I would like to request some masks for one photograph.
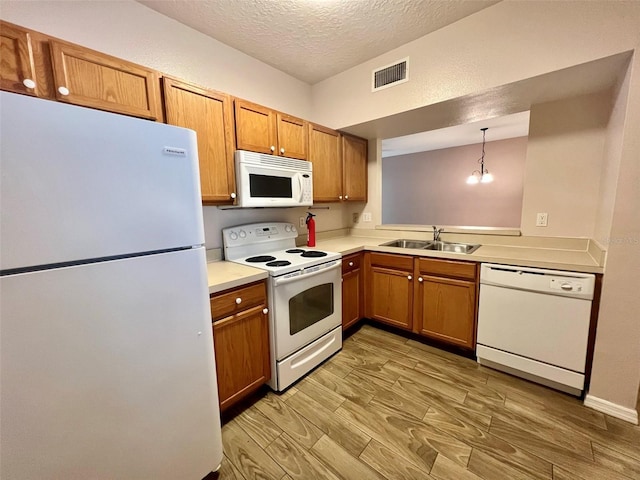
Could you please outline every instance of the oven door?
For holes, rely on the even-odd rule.
[[[342,323],[341,260],[337,260],[296,272],[296,276],[284,276],[274,278],[272,283],[273,293],[272,297],[273,301],[271,312],[272,316],[272,330],[275,334],[275,350],[276,360],[281,360],[338,326]]]

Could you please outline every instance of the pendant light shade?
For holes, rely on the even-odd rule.
[[[480,129],[483,133],[482,149],[482,153],[480,159],[478,159],[478,163],[480,163],[480,170],[473,171],[471,175],[467,178],[466,183],[469,184],[487,183],[491,183],[494,179],[493,175],[485,168],[484,160],[485,154],[485,140],[487,127],[485,127]]]

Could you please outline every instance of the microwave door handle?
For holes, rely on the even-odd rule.
[[[302,178],[300,174],[297,175],[297,176],[299,184],[299,196],[298,203],[302,203],[304,194],[303,187],[303,183]]]
[[[337,264],[331,267],[310,273],[292,277],[288,278],[276,278],[274,281],[274,285],[277,286],[282,285],[303,279],[306,279],[311,277],[317,275],[327,272],[329,272],[335,269],[341,268],[341,262],[338,262]]]

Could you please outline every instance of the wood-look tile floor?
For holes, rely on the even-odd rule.
[[[579,400],[547,388],[480,366],[476,362],[370,326],[364,325],[344,342],[343,350],[281,395],[270,392],[223,424],[224,458],[219,479],[297,479],[398,480],[439,479],[443,480],[500,479],[640,479],[640,428],[584,407]]]

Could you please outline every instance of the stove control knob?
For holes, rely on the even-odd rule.
[[[247,235],[245,231],[244,230],[240,230],[239,235],[239,237],[243,239],[246,238],[246,234]]]
[[[285,231],[287,232],[291,232],[292,230],[292,229],[291,225],[287,224],[285,227]]]
[[[234,231],[232,231],[229,236],[230,236],[231,241],[232,240],[237,240],[238,236],[238,234]]]

